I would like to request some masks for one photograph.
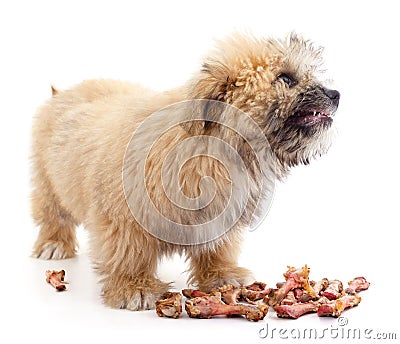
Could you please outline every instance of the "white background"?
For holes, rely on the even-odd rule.
[[[158,318],[154,311],[136,312],[109,309],[101,304],[100,289],[87,256],[86,235],[82,228],[78,231],[81,247],[78,257],[67,261],[40,261],[28,257],[38,230],[30,219],[29,200],[29,149],[31,120],[36,108],[50,96],[50,83],[64,89],[88,78],[107,77],[141,82],[145,85],[160,90],[180,85],[199,68],[202,56],[212,47],[213,40],[235,31],[250,31],[257,35],[283,37],[293,30],[325,47],[326,78],[335,80],[331,85],[341,92],[342,96],[336,120],[337,137],[328,155],[306,167],[296,168],[286,183],[277,185],[274,203],[266,220],[256,231],[248,233],[241,257],[241,264],[253,270],[257,279],[272,285],[281,279],[287,265],[301,266],[306,262],[311,268],[311,277],[317,279],[325,276],[345,281],[363,274],[372,282],[370,290],[363,293],[361,305],[345,313],[349,321],[348,328],[370,328],[376,331],[400,333],[398,322],[399,299],[398,295],[399,225],[399,110],[399,19],[395,2],[281,1],[167,1],[161,2],[108,1],[15,1],[0,5],[1,168],[1,290],[1,342],[18,342],[22,339],[33,342],[71,343],[124,341],[133,343],[156,340],[161,343],[177,342],[267,342],[258,337],[259,330],[267,324],[280,328],[318,328],[336,326],[336,320],[311,314],[294,321],[277,319],[272,311],[264,322],[251,323],[243,319],[196,320],[185,317],[178,320]],[[177,289],[185,287],[184,260],[178,256],[172,261],[165,261],[160,268],[160,277],[175,284]],[[57,293],[44,282],[44,270],[64,268],[71,283],[66,293]]]

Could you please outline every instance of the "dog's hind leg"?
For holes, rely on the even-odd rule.
[[[76,235],[76,222],[68,211],[61,206],[58,197],[54,194],[51,183],[48,179],[44,170],[37,164],[33,181],[34,189],[31,196],[31,203],[33,219],[40,228],[40,232],[34,245],[32,256],[37,258],[46,259],[62,259],[74,257],[76,253],[77,244]]]

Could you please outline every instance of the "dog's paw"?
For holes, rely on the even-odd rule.
[[[120,308],[125,308],[132,311],[154,309],[155,305],[155,302],[160,298],[161,294],[162,293],[153,293],[149,291],[140,290],[136,290],[138,291],[134,292],[133,296],[126,300],[126,305]]]
[[[32,255],[32,257],[46,260],[53,259],[64,259],[71,258],[75,256],[75,251],[68,248],[61,242],[52,241],[48,241],[43,243],[35,245]]]
[[[251,283],[255,280],[251,271],[245,268],[241,267],[236,267],[223,273],[219,282],[220,286],[221,285],[231,284],[237,287],[240,286],[246,285]]]
[[[109,278],[103,288],[103,299],[105,304],[113,308],[127,309],[133,311],[147,310],[155,308],[155,303],[169,288],[169,284],[164,283],[157,279],[140,279],[142,280],[128,279],[125,277],[119,277],[117,278]]]
[[[222,268],[216,271],[208,271],[205,275],[198,279],[198,288],[203,291],[209,291],[214,288],[230,284],[236,287],[247,285],[255,281],[252,272],[246,268],[240,267],[231,267],[229,268]]]

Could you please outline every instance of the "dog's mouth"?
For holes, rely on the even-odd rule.
[[[309,127],[320,124],[329,124],[333,121],[332,117],[334,113],[324,110],[316,110],[301,110],[296,112],[291,116],[287,119],[287,123],[293,125],[304,127]]]

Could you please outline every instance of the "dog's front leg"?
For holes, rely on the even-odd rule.
[[[105,304],[114,308],[125,308],[131,310],[151,309],[155,307],[155,301],[169,289],[169,284],[161,281],[156,277],[157,264],[162,254],[157,239],[146,233],[134,220],[118,219],[109,220],[105,216],[98,217],[88,226],[91,236],[91,254],[98,272],[103,276],[103,283],[102,294]]]
[[[245,285],[250,283],[255,280],[250,270],[238,266],[237,263],[238,257],[240,250],[239,242],[235,240],[227,240],[221,242],[214,247],[210,247],[210,249],[199,248],[193,247],[189,250],[188,254],[190,261],[190,270],[189,283],[196,284],[199,289],[203,291],[210,291],[212,288],[221,286],[227,284],[231,284],[235,286]]]

